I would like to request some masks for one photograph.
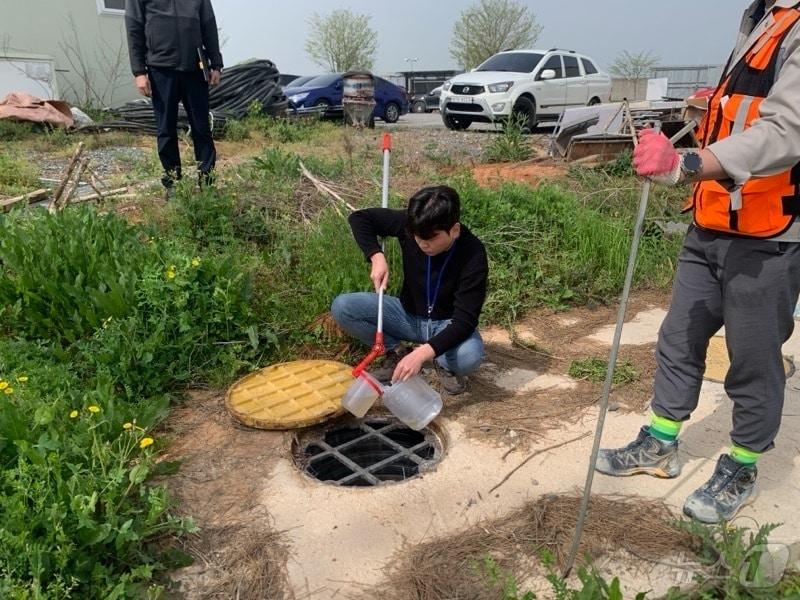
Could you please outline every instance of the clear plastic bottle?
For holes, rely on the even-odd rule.
[[[363,418],[378,398],[383,392],[383,385],[366,372],[363,372],[349,388],[342,400],[342,406],[356,417]]]
[[[442,410],[443,404],[440,394],[435,391],[419,376],[415,376],[407,381],[398,383],[385,388],[383,399],[385,406],[400,420],[413,430],[420,430],[427,426]]]

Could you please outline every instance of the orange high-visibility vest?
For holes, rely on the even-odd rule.
[[[756,177],[750,180],[740,189],[732,193],[716,181],[704,181],[697,184],[686,209],[694,209],[694,219],[697,226],[704,229],[753,238],[772,238],[787,231],[800,213],[800,164],[793,169],[768,177]],[[709,101],[707,114],[698,129],[698,137],[703,148],[728,137],[743,132],[760,118],[760,106],[772,87],[776,77],[781,46],[794,25],[800,20],[800,4],[793,8],[778,8],[772,11],[775,22],[730,70]]]

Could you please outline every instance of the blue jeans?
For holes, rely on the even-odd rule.
[[[393,351],[402,341],[423,344],[440,332],[450,324],[451,320],[433,320],[429,323],[428,318],[407,313],[397,297],[384,296],[384,335],[386,348]],[[374,293],[352,293],[338,296],[333,302],[331,311],[337,324],[348,333],[368,346],[373,344],[377,327],[378,295]],[[440,366],[456,374],[465,375],[477,369],[484,357],[484,345],[477,329],[466,341],[435,359]]]

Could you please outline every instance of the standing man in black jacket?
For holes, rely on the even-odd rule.
[[[126,23],[131,66],[140,94],[152,98],[156,121],[159,157],[165,172],[162,183],[168,191],[182,175],[177,133],[178,103],[182,102],[189,119],[201,186],[210,183],[216,160],[216,153],[209,120],[209,85],[214,86],[219,83],[223,65],[215,16],[210,0],[126,0]],[[201,60],[205,63],[206,69],[201,68]]]
[[[487,291],[488,264],[486,251],[481,241],[460,223],[460,200],[456,191],[446,185],[422,188],[410,200],[407,210],[372,208],[352,213],[349,220],[356,241],[371,266],[370,276],[376,290],[385,289],[389,278],[389,267],[378,239],[382,237],[397,237],[402,251],[403,281],[400,298],[388,296],[384,298],[385,341],[387,353],[383,366],[372,374],[383,382],[403,381],[417,375],[426,361],[435,361],[442,387],[451,395],[462,393],[466,388],[466,375],[477,369],[484,357],[484,346],[477,328]],[[368,345],[373,341],[377,324],[378,296],[372,292],[339,295],[333,302],[332,313],[337,323],[346,331]],[[407,354],[401,351],[401,341],[419,345]]]

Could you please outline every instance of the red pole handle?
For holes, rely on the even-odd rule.
[[[375,342],[370,352],[361,363],[356,366],[352,372],[353,377],[358,378],[369,366],[376,359],[384,354],[386,350],[384,344],[384,337],[383,333],[376,333]]]
[[[391,152],[392,150],[392,138],[390,133],[384,133],[383,136],[383,140],[382,147],[383,151],[387,151]]]

